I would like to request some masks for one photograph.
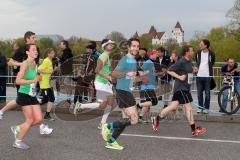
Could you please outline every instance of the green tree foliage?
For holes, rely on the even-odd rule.
[[[89,40],[87,39],[82,39],[78,41],[71,46],[74,56],[77,56],[81,54],[85,54],[86,53],[86,49],[85,49],[88,44],[89,44]]]
[[[57,46],[53,41],[52,39],[48,38],[43,38],[37,41],[37,46],[39,47],[40,51],[40,57],[43,58],[44,58],[45,55],[44,54],[46,49],[49,48],[54,48],[52,49],[57,50]]]
[[[199,44],[201,40],[201,39],[205,38],[209,40],[210,40],[211,45],[210,49],[214,51],[216,54],[216,61],[220,61],[222,62],[226,60],[228,58],[233,58],[240,62],[240,41],[238,40],[234,31],[229,30],[229,28],[225,27],[217,27],[219,28],[214,28],[206,35],[198,36],[200,37],[190,40],[189,44],[190,43],[193,47],[194,45],[195,50],[198,50],[199,48]]]
[[[139,36],[139,39],[141,43],[141,47],[143,48],[152,49],[158,47],[156,46],[154,47],[152,44],[151,38],[150,40],[149,38],[145,36],[141,36],[140,38]]]
[[[12,46],[13,42],[11,40],[7,40],[3,41],[4,40],[0,41],[0,52],[7,57],[9,57],[13,55],[12,51],[13,52]]]

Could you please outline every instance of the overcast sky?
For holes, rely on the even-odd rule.
[[[116,30],[121,32],[128,38],[137,31],[141,34],[146,32],[150,29],[150,25],[154,25],[158,31],[164,31],[171,32],[177,21],[179,20],[185,32],[185,37],[188,41],[193,35],[194,31],[203,31],[208,32],[211,28],[227,24],[230,20],[225,17],[226,12],[233,6],[235,0],[1,0],[0,9],[0,39],[21,37],[28,30],[34,31],[38,34],[59,34],[67,38],[73,35],[84,37],[96,40],[101,40],[106,34]]]

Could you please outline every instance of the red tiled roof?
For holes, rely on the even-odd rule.
[[[146,38],[152,39],[156,37],[156,35],[158,39],[161,39],[165,32],[157,32],[153,33],[146,33],[142,35],[146,37],[148,37]]]

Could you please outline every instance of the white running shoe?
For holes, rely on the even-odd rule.
[[[0,120],[2,120],[3,116],[3,112],[1,110],[0,112]]]
[[[79,107],[81,107],[81,103],[76,103],[76,104],[73,111],[74,115],[77,115],[78,112],[81,112],[81,108]]]
[[[53,130],[53,129],[48,127],[48,125],[41,124],[40,127],[40,134],[43,135],[48,135],[52,134]]]
[[[203,111],[204,114],[208,114],[209,112],[209,110],[205,109]]]
[[[197,113],[200,114],[198,113],[202,113],[202,109],[197,109]]]

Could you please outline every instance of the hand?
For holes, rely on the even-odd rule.
[[[186,80],[187,76],[186,75],[182,75],[177,78],[182,81]]]
[[[148,76],[147,75],[143,75],[141,76],[140,77],[140,82],[141,80],[143,84],[147,85],[148,83]]]
[[[18,66],[21,66],[19,67],[23,66],[23,63],[18,63]]]
[[[54,71],[59,71],[60,68],[59,67],[55,67],[53,71],[56,72]]]
[[[126,75],[130,77],[135,77],[136,76],[136,72],[127,72],[127,74]]]
[[[34,83],[36,83],[40,81],[41,81],[42,77],[43,76],[37,75],[34,80]]]
[[[108,79],[111,83],[113,81],[111,76],[109,74]]]
[[[198,68],[197,67],[193,67],[193,71],[194,73],[198,72]]]

